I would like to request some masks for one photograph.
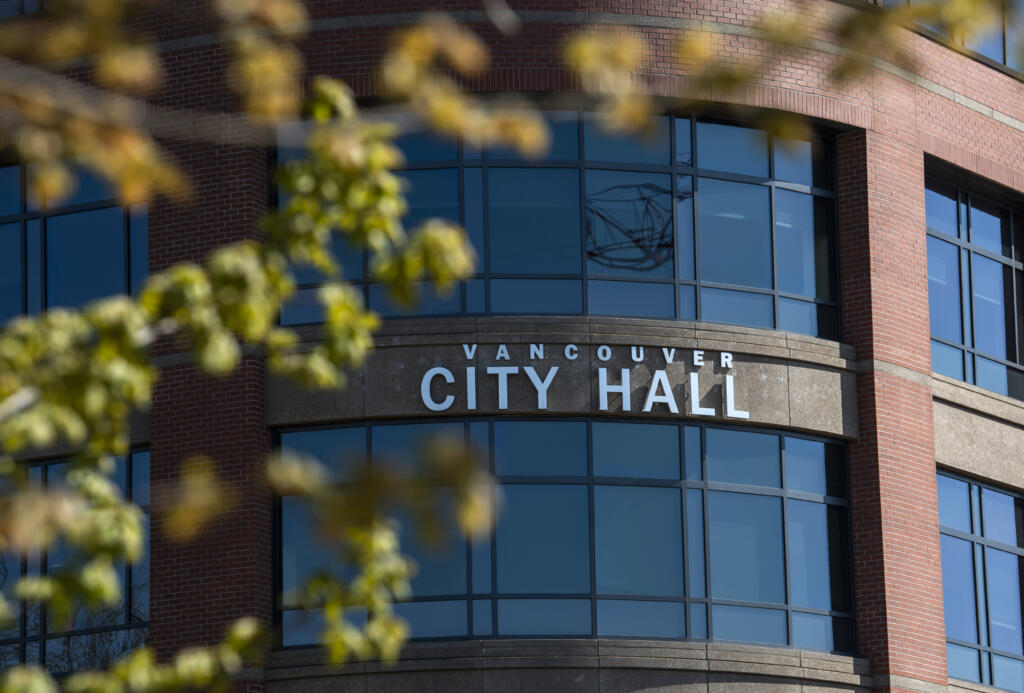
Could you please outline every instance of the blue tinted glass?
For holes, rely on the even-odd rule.
[[[462,302],[460,289],[457,285],[450,288],[449,294],[440,294],[432,283],[424,281],[414,283],[414,287],[419,291],[418,296],[412,305],[401,304],[391,296],[389,287],[381,284],[371,284],[369,288],[369,308],[385,317],[396,317],[414,315],[444,315],[462,313]]]
[[[984,388],[998,393],[1004,395],[1008,395],[1007,367],[980,357],[976,358],[977,369],[976,384]]]
[[[772,288],[772,257],[770,216],[770,192],[768,187],[702,178],[699,182],[699,214],[702,280],[766,288]]]
[[[585,175],[586,194],[584,227],[589,271],[593,274],[635,274],[668,278],[674,275],[671,177],[666,174],[588,170]]]
[[[347,280],[361,280],[363,276],[363,250],[353,247],[348,243],[345,235],[340,232],[332,232],[330,240],[330,249],[341,271],[341,277]],[[328,278],[309,264],[294,265],[293,270],[296,282],[303,284],[315,283],[323,281]]]
[[[310,610],[291,610],[283,611],[281,615],[282,641],[282,646],[314,645],[322,640],[324,625],[322,613],[318,608]]]
[[[402,552],[412,560],[418,569],[411,581],[412,597],[464,594],[467,590],[466,541],[460,530],[454,524],[453,502],[449,493],[445,493],[440,499],[442,509],[438,536],[425,536],[416,523],[416,519],[403,509],[392,512],[401,527],[400,539]],[[437,495],[442,490],[434,488],[430,492]]]
[[[696,287],[683,285],[685,286],[680,286],[679,293],[679,319],[688,320],[696,320]]]
[[[21,211],[20,166],[9,166],[7,167],[0,167],[0,217],[17,214]]]
[[[993,648],[1011,653],[1022,654],[1021,593],[1020,568],[1021,557],[989,547],[985,547],[986,588],[987,586],[990,643]]]
[[[707,639],[707,605],[700,603],[690,603],[690,635],[689,637],[693,639]]]
[[[27,313],[31,315],[37,314],[43,310],[42,249],[42,234],[40,228],[41,223],[37,218],[26,222],[25,226],[26,236],[26,291]]]
[[[471,314],[482,313],[486,311],[486,303],[485,284],[484,280],[469,280],[465,282],[466,308],[466,312]]]
[[[658,318],[671,318],[675,317],[674,292],[674,285],[620,281],[589,281],[588,286],[588,313],[595,315],[609,315]]]
[[[969,542],[946,535],[941,535],[941,548],[946,634],[950,638],[968,642],[978,642],[977,627],[977,618],[975,605],[974,568],[973,553]]]
[[[425,601],[419,602],[398,603],[394,605],[395,614],[409,623],[410,629],[410,637],[417,638],[446,637],[463,636],[467,635],[467,603],[463,601]]]
[[[0,18],[5,17],[11,17],[19,14],[19,0],[0,0]],[[7,662],[4,660],[0,660],[0,665],[7,666]],[[16,662],[18,656],[15,652],[15,658],[12,663]]]
[[[589,522],[587,487],[583,486],[557,485],[521,485],[507,484],[503,487],[505,498],[504,510],[497,523],[496,534],[498,591],[505,593],[562,593],[585,592],[590,589]]]
[[[773,150],[774,176],[776,180],[787,181],[809,186],[814,185],[814,153],[812,143],[808,141],[779,137],[775,137]]]
[[[592,635],[591,615],[591,603],[589,599],[510,599],[498,601],[498,635]]]
[[[684,279],[693,279],[695,272],[693,198],[694,198],[692,178],[688,176],[679,176],[676,180],[676,222],[678,266],[678,277]]]
[[[458,223],[460,220],[459,205],[458,172],[455,168],[454,169],[424,170],[403,171],[401,175],[407,183],[405,193],[409,209],[402,222],[407,229],[413,229],[428,219],[439,218]]]
[[[453,160],[457,158],[458,150],[456,140],[424,130],[414,132],[412,127],[407,127],[406,132],[395,139],[395,143],[401,150],[407,162],[412,163],[427,161],[438,161]]]
[[[685,466],[685,471],[686,479],[691,480],[699,480],[703,478],[703,470],[701,444],[701,436],[700,429],[692,426],[686,426],[684,430]]]
[[[308,500],[301,497],[286,497],[281,499],[281,563],[282,597],[284,606],[296,605],[294,591],[302,588],[307,580],[318,572],[331,573],[343,578],[341,566],[335,558],[332,548],[319,537]]]
[[[43,205],[48,208],[54,208],[114,199],[116,195],[113,189],[106,180],[89,170],[78,166],[72,166],[72,174],[75,179],[74,188],[71,194],[56,205]],[[39,205],[30,198],[28,207],[30,211],[39,210]]]
[[[973,274],[972,279],[975,335],[976,347],[983,352],[1003,358],[1015,359],[1012,347],[1012,281],[1009,268],[993,260],[972,253]],[[1007,321],[1011,324],[1010,335],[1007,330]]]
[[[703,598],[706,594],[705,557],[703,499],[702,491],[696,489],[687,489],[686,494],[686,505],[687,559],[687,580],[689,596]]]
[[[149,570],[150,524],[150,517],[147,513],[143,518],[143,553],[139,560],[131,566],[131,578],[130,613],[131,620],[135,622],[145,622],[149,620],[150,587]]]
[[[477,260],[476,270],[481,273],[487,269],[483,266],[486,256],[484,251],[483,178],[481,168],[466,168],[463,173],[465,214],[464,219],[464,227],[470,242],[476,254]]]
[[[677,117],[675,120],[675,161],[677,165],[689,166],[693,164],[691,133],[691,120],[687,117]]]
[[[702,320],[758,327],[773,328],[774,324],[771,295],[709,288],[701,288],[701,302]]]
[[[932,335],[954,342],[962,342],[961,290],[959,268],[959,251],[954,245],[929,236],[927,240],[928,260],[929,315]]]
[[[680,494],[679,489],[596,486],[594,491],[596,580],[598,594],[612,594],[658,596],[683,596],[683,574]]]
[[[638,135],[628,136],[606,132],[603,128],[599,118],[592,113],[584,113],[584,154],[586,159],[590,161],[640,163],[653,164],[669,164],[671,155],[669,144],[669,122],[667,117],[661,116],[652,118],[647,132]]]
[[[488,600],[477,600],[473,602],[473,635],[478,636],[488,636],[493,634],[492,602]]]
[[[827,484],[825,443],[795,438],[785,438],[785,486],[789,489],[824,495],[828,493]]]
[[[937,479],[939,512],[941,525],[966,532],[971,532],[971,518],[969,486],[966,482],[939,475]]]
[[[992,686],[1012,691],[1024,691],[1024,661],[1008,658],[993,654],[992,659]]]
[[[783,603],[786,598],[781,498],[714,491],[708,494],[708,509],[711,570],[711,597],[723,599]],[[714,628],[715,636],[720,637],[716,620]]]
[[[818,306],[814,303],[780,297],[778,308],[778,329],[813,336],[819,336],[818,317]]]
[[[977,52],[986,57],[1000,63],[1004,63],[1003,42],[1003,29],[1000,21],[998,25],[990,27],[985,31],[979,33],[968,37],[965,44],[968,48]]]
[[[979,670],[979,652],[973,649],[953,644],[947,644],[947,666],[950,678],[979,682],[981,681]]]
[[[776,487],[781,487],[780,458],[780,447],[779,438],[775,435],[710,428],[706,431],[706,452],[709,481],[716,481]]]
[[[945,233],[953,237],[958,237],[957,193],[955,189],[947,187],[941,184],[930,184],[926,190],[926,222],[929,229]]]
[[[594,475],[599,476],[641,478],[678,479],[680,474],[679,453],[679,428],[673,425],[593,422],[592,426]]]
[[[1007,65],[1018,71],[1024,71],[1024,14],[1021,7],[1011,5],[1006,12],[1006,39]]]
[[[133,293],[140,289],[148,276],[148,207],[145,203],[131,207],[129,221],[130,267],[130,278],[129,287]]]
[[[604,636],[635,636],[662,638],[685,638],[684,606],[681,602],[632,601],[618,600],[599,600],[597,604],[597,634]]]
[[[827,508],[824,504],[790,499],[787,504],[788,557],[790,601],[793,605],[809,607],[828,611],[832,609],[830,578]]]
[[[579,156],[579,116],[577,111],[573,110],[542,111],[551,137],[550,148],[542,158],[549,160],[577,160]],[[488,155],[489,159],[523,159],[518,150],[502,147],[494,147],[489,150]]]
[[[149,451],[139,451],[131,454],[131,468],[132,478],[131,499],[133,503],[139,506],[145,506],[149,504],[150,500],[150,455]]]
[[[792,616],[792,646],[801,649],[821,650],[834,651],[832,617],[813,614],[794,612]]]
[[[815,242],[814,199],[811,195],[778,189],[775,195],[776,256],[778,265],[779,289],[791,293],[812,297],[816,296],[817,282],[817,255]]]
[[[577,170],[543,169],[492,169],[488,173],[490,236],[489,256],[491,273],[578,273],[581,269],[579,178]]]
[[[931,347],[932,368],[934,372],[961,380],[964,380],[964,372],[963,353],[960,349],[932,340]]]
[[[544,421],[500,421],[494,423],[494,449],[495,469],[496,475],[534,475],[585,476],[587,472],[586,422]]]
[[[372,450],[373,464],[409,471],[413,470],[418,460],[428,453],[435,441],[444,440],[460,442],[464,440],[464,425],[460,423],[435,423],[426,424],[383,425],[372,427]]]
[[[730,172],[761,177],[768,177],[768,142],[766,132],[757,129],[713,123],[697,122],[697,164],[699,168]]]
[[[473,542],[471,546],[472,564],[472,574],[473,592],[478,593],[488,593],[492,592],[491,575],[491,542],[489,534]]]
[[[557,314],[562,313],[577,314],[582,312],[582,289],[580,280],[536,279],[492,279],[491,284],[491,311],[495,313],[544,313]]]
[[[786,611],[770,609],[721,605],[716,604],[712,608],[713,633],[716,640],[752,642],[781,645],[787,644]]]
[[[53,217],[46,222],[46,286],[48,307],[78,307],[96,299],[123,293],[126,285],[125,268],[125,229],[123,208],[115,207]]]
[[[1016,546],[1024,546],[1024,500],[983,487],[982,492],[983,526],[985,537]]]
[[[22,263],[22,236],[20,223],[0,225],[0,325],[22,313],[23,288]]]
[[[323,308],[319,301],[318,294],[318,289],[313,288],[309,289],[298,289],[289,300],[282,305],[280,320],[282,325],[289,325],[310,324],[323,322]]]
[[[364,427],[314,430],[280,434],[282,448],[314,458],[331,471],[332,481],[350,480],[356,471],[365,465],[366,455],[366,431]]]
[[[995,253],[1011,257],[1009,219],[1004,210],[987,202],[972,199],[970,209],[971,242]]]

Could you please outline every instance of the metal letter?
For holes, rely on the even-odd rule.
[[[535,388],[537,392],[538,410],[547,410],[547,391],[559,367],[551,367],[543,380],[540,379],[533,367],[528,366],[523,369],[526,374]]]
[[[668,364],[673,363],[675,354],[676,352],[676,348],[671,348],[671,349],[663,347],[662,349],[664,358],[667,365]]]
[[[611,352],[610,348],[606,345],[602,345],[598,347],[597,354],[599,360],[604,361],[608,361],[611,357]]]
[[[498,375],[498,408],[503,410],[508,408],[508,375],[518,373],[518,367],[488,367],[486,372],[490,375]]]
[[[476,397],[476,388],[475,367],[466,367],[467,385],[467,409],[474,410],[477,408]]]
[[[704,350],[695,350],[693,353],[693,364],[696,366],[704,366]]]
[[[477,349],[477,344],[467,345],[469,344],[462,344],[467,359],[470,360],[472,359]]]
[[[567,360],[576,360],[578,357],[578,349],[577,345],[573,344],[567,344],[564,349],[564,355]]]
[[[537,360],[535,359],[544,360],[544,344],[530,344],[530,360]]]
[[[643,361],[644,357],[644,346],[632,346],[631,349],[631,357],[633,361],[639,363]]]
[[[699,404],[699,393],[698,374],[692,371],[689,375],[689,385],[691,409],[691,414],[697,416],[713,416],[715,412],[713,408],[701,407]]]
[[[616,392],[621,394],[622,398],[622,411],[630,411],[631,406],[630,401],[630,392],[629,369],[621,369],[621,385],[608,385],[607,368],[599,368],[599,409],[602,411],[608,411],[608,396],[609,392]]]
[[[442,376],[447,384],[454,384],[454,376],[450,371],[442,367],[435,367],[428,370],[424,375],[421,382],[421,398],[426,407],[433,411],[443,411],[449,408],[454,402],[454,395],[447,395],[442,402],[438,403],[432,399],[430,391],[431,382],[435,376]]]
[[[506,344],[500,344],[497,351],[496,360],[509,360],[510,358],[508,350]]]
[[[650,388],[643,409],[644,412],[651,412],[654,403],[662,403],[667,405],[671,413],[678,414],[678,408],[668,379],[665,370],[655,370]],[[665,394],[657,394],[659,389],[663,390]]]
[[[725,415],[728,417],[742,419],[749,419],[750,415],[748,411],[739,410],[735,408],[734,375],[725,375],[725,404],[726,410]]]
[[[721,352],[720,357],[720,364],[722,368],[732,368],[732,361],[733,357],[731,353],[727,352]]]

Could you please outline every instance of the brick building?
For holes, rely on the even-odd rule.
[[[858,2],[554,0],[510,3],[523,22],[519,35],[502,36],[475,0],[311,1],[312,29],[302,45],[309,73],[342,77],[370,104],[380,95],[375,69],[391,34],[430,7],[449,11],[488,40],[493,68],[470,88],[483,93],[528,92],[548,111],[553,150],[539,162],[416,134],[403,138],[413,218],[454,217],[466,227],[480,259],[479,273],[450,296],[427,296],[414,315],[401,315],[365,276],[363,255],[341,247],[348,274],[386,319],[370,362],[343,393],[307,393],[267,375],[262,359],[251,354],[232,377],[218,381],[196,373],[185,354],[160,352],[163,371],[152,409],[133,431],[137,450],[124,465],[123,480],[141,506],[176,478],[181,461],[195,452],[211,455],[241,502],[191,545],[166,542],[154,515],[148,565],[132,568],[124,610],[46,629],[29,613],[0,642],[3,661],[40,660],[59,672],[145,639],[162,653],[216,641],[232,618],[255,614],[274,628],[276,644],[264,667],[245,672],[248,691],[474,691],[939,691],[1024,690],[1024,474],[1017,468],[1024,431],[1024,120],[1014,16],[1002,31],[964,46],[928,32],[904,32],[917,73],[878,58],[868,79],[839,89],[827,77],[834,45],[824,36],[811,52],[781,61],[734,103],[709,102],[698,114],[668,109],[645,141],[610,137],[597,128],[558,52],[567,33],[591,25],[631,27],[654,47],[647,73],[653,95],[670,99],[685,76],[672,59],[677,31],[702,27],[737,57],[766,51],[747,31],[764,7],[788,9],[817,29]],[[454,537],[436,554],[409,545],[420,566],[412,600],[399,607],[415,638],[395,668],[365,662],[330,671],[314,647],[318,616],[288,602],[288,590],[331,559],[311,534],[301,500],[272,498],[260,484],[260,460],[277,444],[321,455],[339,471],[362,458],[401,464],[417,441],[442,430],[482,449],[503,490],[504,509],[491,538]],[[33,210],[25,199],[20,167],[0,168],[0,307],[7,315],[132,288],[146,272],[201,258],[216,245],[250,236],[273,195],[270,166],[288,151],[176,141],[167,145],[196,186],[192,203],[123,210],[91,184],[60,210]],[[169,78],[160,105],[214,111],[234,108],[222,74],[226,56],[200,3],[187,2],[155,23]],[[783,142],[736,115],[737,106],[802,114],[814,124],[813,138]],[[281,318],[314,338],[317,277],[303,274],[300,295]],[[66,293],[70,267],[91,251],[109,285]],[[67,219],[108,235],[76,244]],[[39,477],[59,476],[59,462],[42,459]]]

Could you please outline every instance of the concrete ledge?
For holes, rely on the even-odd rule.
[[[875,685],[866,659],[797,650],[751,646],[667,641],[550,639],[546,640],[484,640],[408,644],[400,661],[390,668],[375,662],[355,663],[338,670],[323,665],[323,651],[315,648],[271,653],[266,668],[267,691],[278,693],[336,691],[453,691],[530,691],[534,693],[578,691],[607,693],[633,691],[659,691],[677,693],[731,691],[785,692],[868,691]]]

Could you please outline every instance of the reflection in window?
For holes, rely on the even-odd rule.
[[[1024,400],[1024,322],[1017,317],[1017,307],[1024,299],[1024,248],[1021,244],[1024,233],[1024,217],[970,192],[934,180],[928,183],[926,198],[929,298],[932,345],[932,367],[935,372],[971,383],[1007,396]]]
[[[435,423],[352,425],[326,430],[289,430],[280,434],[281,445],[292,450],[327,456],[335,470],[340,459],[355,464],[393,464],[424,439],[420,434],[445,430],[472,442],[501,483],[502,508],[493,535],[468,541],[450,526],[440,552],[431,554],[414,533],[403,528],[404,549],[420,564],[411,599],[396,610],[411,623],[412,637],[611,636],[755,642],[850,653],[853,649],[846,462],[842,447],[826,441],[765,432],[624,420],[476,418]],[[282,646],[309,645],[319,637],[319,613],[300,608],[287,594],[318,570],[350,571],[313,532],[309,513],[300,498],[283,498],[280,513],[282,604]]]
[[[1024,670],[1024,605],[1021,596],[1024,591],[1024,498],[940,473],[938,478],[944,601],[949,673],[951,677],[969,680],[1018,691],[1024,690],[1024,682],[1016,677]]]
[[[142,510],[146,542],[139,563],[117,566],[122,590],[122,602],[112,607],[92,608],[82,604],[74,604],[65,620],[44,619],[38,606],[19,605],[13,598],[14,586],[23,575],[56,575],[82,564],[86,557],[66,546],[56,545],[46,552],[45,561],[38,555],[0,554],[0,590],[18,608],[15,622],[0,629],[0,667],[23,662],[42,662],[54,674],[107,667],[121,655],[144,645],[149,617],[149,567],[148,563],[149,513],[149,452],[142,450],[116,459],[116,469],[111,478],[125,496]],[[71,462],[56,461],[28,466],[28,477],[33,484],[60,487],[71,468]]]
[[[406,150],[406,168],[398,174],[406,181],[410,210],[404,222],[410,228],[435,215],[463,224],[477,257],[477,277],[459,283],[452,294],[439,297],[424,285],[420,302],[411,308],[394,306],[384,289],[365,276],[365,253],[334,244],[347,278],[360,286],[371,308],[385,316],[485,314],[581,314],[720,322],[780,329],[832,339],[839,337],[831,141],[817,135],[806,140],[774,138],[763,130],[678,116],[655,117],[647,134],[628,138],[605,132],[592,114],[561,110],[545,112],[554,136],[550,153],[541,159],[526,159],[502,147],[485,151],[418,133],[404,135],[397,143]],[[307,268],[299,268],[299,291],[281,315],[283,325],[321,321],[314,290],[323,279]],[[279,160],[295,157],[297,124],[279,130]]]

